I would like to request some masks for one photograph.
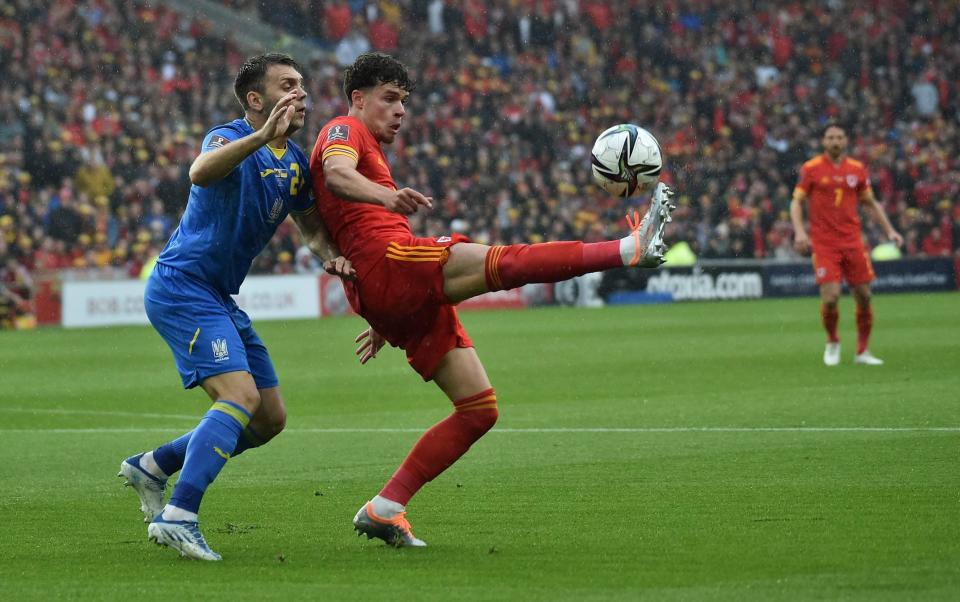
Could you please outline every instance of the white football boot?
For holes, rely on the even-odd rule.
[[[823,356],[823,361],[826,366],[837,366],[840,362],[840,356],[841,348],[839,342],[835,343],[828,342],[826,345]]]
[[[167,480],[155,477],[140,466],[142,453],[123,460],[117,476],[126,479],[124,486],[133,487],[139,497],[141,504],[140,508],[144,515],[144,522],[149,523],[161,513],[164,507],[164,498]]]
[[[405,518],[405,513],[401,512],[392,518],[388,519],[378,516],[374,513],[372,501],[361,507],[353,520],[354,528],[359,535],[366,534],[369,540],[376,537],[395,547],[427,547],[426,543],[413,535],[410,524]]]
[[[854,356],[854,364],[870,365],[874,366],[883,365],[884,361],[872,355],[869,350],[865,350],[861,353]]]
[[[645,215],[641,221],[638,212],[634,212],[632,217],[627,214],[627,221],[631,231],[629,235],[621,240],[620,251],[624,265],[634,267],[655,268],[665,262],[663,256],[667,249],[663,239],[665,225],[673,220],[670,214],[677,206],[670,200],[674,193],[668,186],[661,182],[656,187]]]
[[[191,521],[184,521],[164,520],[161,514],[148,525],[148,536],[149,540],[159,545],[173,548],[179,551],[182,556],[198,560],[219,561],[223,558],[208,546],[200,530],[197,522]]]

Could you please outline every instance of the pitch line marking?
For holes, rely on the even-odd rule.
[[[494,428],[489,433],[518,434],[569,434],[600,433],[645,434],[668,433],[885,433],[934,432],[956,433],[960,432],[960,427],[649,427],[627,428]],[[40,428],[8,429],[0,428],[0,433],[102,434],[119,433],[166,433],[182,428],[177,426],[168,427],[135,428],[58,428],[44,429]],[[427,427],[421,428],[286,428],[283,433],[302,434],[423,433]]]
[[[489,432],[498,433],[690,433],[698,432],[715,433],[809,432],[814,433],[841,432],[960,432],[960,427],[871,427],[867,426],[825,427],[689,427],[589,427],[495,428]],[[203,414],[188,415],[149,413],[122,411],[50,408],[0,408],[0,412],[71,415],[92,415],[157,419],[165,419],[199,421]],[[317,428],[304,427],[284,429],[288,433],[315,433],[319,434],[358,433],[422,433],[429,427],[397,428]],[[182,427],[172,426],[168,428],[157,427],[147,428],[104,427],[85,429],[0,429],[0,432],[41,432],[62,433],[83,432],[87,433],[164,432]]]
[[[88,415],[109,416],[143,418],[150,418],[199,421],[202,416],[201,412],[196,415],[184,415],[134,412],[99,410],[67,409],[57,408],[4,408],[0,407],[0,412],[24,413],[29,414],[77,415]]]

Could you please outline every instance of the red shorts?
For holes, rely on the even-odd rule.
[[[445,354],[456,347],[473,347],[472,342],[459,320],[455,309],[443,292],[444,279],[442,271],[449,255],[449,247],[459,242],[469,242],[469,238],[458,234],[436,238],[419,238],[411,236],[405,239],[373,240],[349,259],[357,271],[356,281],[345,281],[345,291],[353,309],[367,320],[369,324],[391,344],[405,350],[410,365],[426,380],[430,380],[438,364]]]
[[[812,260],[815,272],[816,282],[819,285],[830,282],[838,282],[845,281],[852,286],[868,283],[876,279],[868,251],[862,247],[844,248],[818,247],[814,249]]]

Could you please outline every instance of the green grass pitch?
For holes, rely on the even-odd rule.
[[[272,443],[231,461],[205,498],[200,521],[210,544],[226,559],[220,564],[193,563],[148,542],[135,495],[114,476],[122,459],[191,429],[209,404],[200,391],[182,392],[169,352],[151,328],[0,332],[0,600],[96,599],[157,600],[319,599],[326,600],[957,600],[960,594],[960,294],[878,295],[872,351],[888,363],[878,368],[852,365],[855,337],[852,300],[841,304],[844,364],[825,368],[817,299],[462,313],[497,390],[501,421],[463,460],[425,488],[409,507],[411,523],[429,548],[396,550],[355,536],[349,521],[360,504],[378,491],[424,428],[448,414],[449,404],[435,386],[422,382],[393,348],[362,368],[353,357],[353,338],[363,325],[356,317],[257,324],[275,359],[289,411],[288,430]]]

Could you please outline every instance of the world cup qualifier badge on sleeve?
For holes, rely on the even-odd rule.
[[[327,136],[327,142],[331,142],[339,140],[344,141],[349,139],[350,126],[339,124],[331,127]]]

